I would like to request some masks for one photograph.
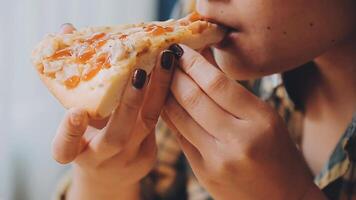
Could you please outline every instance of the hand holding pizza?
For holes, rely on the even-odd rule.
[[[228,78],[216,67],[195,51],[183,45],[184,53],[179,62],[180,68],[176,69],[171,86],[171,94],[166,103],[162,114],[164,119],[177,134],[178,140],[199,181],[212,195],[216,199],[222,199],[226,200],[235,199],[324,199],[318,188],[314,185],[306,165],[297,149],[289,137],[288,132],[282,120],[274,110],[240,85],[235,81]]]
[[[168,92],[173,69],[177,62],[175,54],[169,50],[165,50],[160,56],[157,64],[150,76],[150,81],[147,81],[146,72],[137,68],[132,77],[132,80],[126,88],[120,104],[113,113],[108,120],[95,121],[89,118],[86,111],[78,108],[70,109],[64,118],[59,128],[53,143],[53,155],[56,160],[61,163],[68,163],[73,161],[74,165],[73,183],[66,199],[139,199],[139,181],[148,173],[155,163],[156,159],[155,126]],[[62,28],[62,31],[69,32],[73,30],[73,27],[67,25]]]

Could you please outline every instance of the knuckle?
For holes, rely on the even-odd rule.
[[[156,124],[158,120],[159,115],[151,114],[145,114],[141,117],[144,130],[145,131],[147,132],[152,130]]]
[[[58,149],[54,148],[52,151],[52,156],[54,160],[60,164],[67,164],[69,163],[74,159],[73,156],[69,155],[62,151]]]
[[[188,105],[186,106],[194,107],[198,105],[200,101],[200,97],[199,95],[198,88],[194,87],[190,88],[192,89],[186,91],[182,96],[181,99],[182,97],[183,104]]]
[[[108,134],[105,136],[104,135],[103,144],[103,145],[107,151],[116,151],[121,149],[127,144],[128,140],[126,137],[114,138],[115,137],[106,136],[112,134]]]
[[[221,74],[220,74],[216,76],[212,80],[207,87],[207,92],[213,92],[225,90],[229,87],[229,82],[225,76]]]
[[[221,161],[217,163],[217,170],[218,174],[228,174],[236,172],[236,164],[235,160],[233,160],[228,158],[224,158],[219,160]]]
[[[189,60],[183,68],[185,69],[186,73],[190,74],[192,70],[193,70],[195,66],[203,65],[205,64],[203,60],[197,55],[194,55],[190,57]]]
[[[121,105],[121,108],[119,109],[124,109],[128,112],[132,112],[137,111],[140,107],[140,103],[141,101],[136,98],[131,98],[127,101],[123,101]]]
[[[171,80],[170,76],[168,77],[162,78],[159,82],[158,89],[162,91],[165,91],[169,89],[171,84]]]

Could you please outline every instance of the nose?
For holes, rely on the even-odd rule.
[[[230,0],[197,0],[196,7],[196,9],[200,15],[201,14],[204,17],[209,19],[213,19],[217,17],[215,15],[224,13],[224,11]]]

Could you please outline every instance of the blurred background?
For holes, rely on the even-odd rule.
[[[50,199],[60,178],[69,167],[57,164],[51,157],[50,146],[57,126],[65,111],[41,83],[35,71],[30,62],[30,53],[35,44],[47,33],[58,31],[61,24],[71,22],[78,27],[100,25],[108,25],[124,23],[132,23],[151,20],[168,19],[173,10],[176,15],[180,11],[173,8],[176,2],[175,0],[11,0],[0,0],[0,200],[45,200]]]

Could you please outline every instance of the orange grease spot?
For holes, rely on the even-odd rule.
[[[192,22],[199,21],[197,20],[201,20],[204,18],[197,12],[195,11],[189,15],[188,19]]]
[[[76,87],[79,83],[80,81],[80,77],[78,76],[73,76],[71,77],[64,81],[66,82],[64,82],[65,86],[69,89],[72,89]]]
[[[154,36],[156,36],[164,34],[168,32],[173,32],[173,28],[171,27],[164,27],[157,25],[152,24],[145,27],[144,26],[144,30],[147,32],[149,32]]]
[[[100,67],[96,66],[95,68],[91,69],[88,73],[84,74],[85,75],[81,78],[85,81],[87,81],[92,79],[101,69]]]
[[[104,33],[99,33],[86,40],[87,43],[91,44],[100,39],[106,36],[106,34]]]
[[[95,44],[95,48],[96,50],[100,48],[106,44],[107,42],[107,40],[102,40],[100,41]]]
[[[85,49],[87,50],[83,52],[85,53],[80,54],[77,59],[78,62],[83,64],[85,63],[93,57],[95,53],[95,50],[91,48],[87,48],[89,49]]]
[[[55,60],[59,58],[67,57],[72,56],[72,53],[70,49],[66,48],[61,50],[60,50],[56,52],[55,53],[55,54],[49,57],[49,60]]]
[[[97,67],[106,68],[110,68],[111,66],[109,61],[109,57],[108,53],[103,53],[105,54],[102,54],[97,58],[96,63]]]
[[[123,34],[119,36],[119,39],[122,40],[126,40],[128,37],[128,35],[124,34]]]

